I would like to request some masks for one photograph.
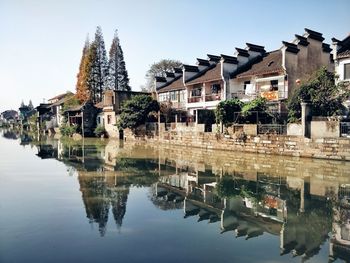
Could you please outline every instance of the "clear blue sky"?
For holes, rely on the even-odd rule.
[[[306,27],[323,33],[328,44],[332,36],[342,39],[350,33],[350,0],[323,1],[319,0],[298,0],[288,1],[266,0],[247,0],[243,1],[227,0],[175,0],[171,1],[157,0],[138,1],[134,0],[55,0],[0,0],[0,112],[9,109],[17,109],[23,99],[26,104],[30,98],[35,105],[67,90],[75,91],[76,76],[80,60],[82,48],[87,34],[93,37],[97,24],[103,29],[107,52],[115,29],[118,29],[132,88],[137,91],[145,81],[145,74],[150,64],[164,58],[176,59],[192,65],[197,57],[205,58],[207,53],[232,55],[235,47],[245,47],[246,42],[263,45],[269,50],[280,48],[282,40],[292,41],[294,34],[302,34]]]

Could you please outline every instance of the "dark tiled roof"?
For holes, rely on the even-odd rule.
[[[102,101],[94,105],[96,108],[101,109],[104,107],[104,103]]]
[[[323,51],[328,53],[332,51],[332,49],[331,49],[329,44],[323,43],[322,42],[322,47]]]
[[[178,76],[169,83],[166,84],[159,88],[157,92],[160,93],[166,92],[174,90],[181,90],[185,89],[183,82],[183,78],[182,75],[180,76]]]
[[[205,70],[202,71],[191,78],[185,83],[188,85],[190,85],[199,83],[203,83],[209,81],[221,79],[221,63],[217,63],[212,65]]]
[[[340,53],[338,53],[337,58],[346,58],[350,57],[350,50],[345,50],[347,51],[344,51]]]
[[[222,54],[221,55],[221,59],[223,59],[223,61],[229,63],[234,64],[238,64],[238,62],[237,57],[230,56]]]
[[[302,45],[305,46],[309,45],[309,42],[308,42],[306,37],[298,35],[299,34],[295,34],[295,36],[299,41],[298,45]]]
[[[76,105],[78,106],[73,106],[65,110],[65,112],[76,112],[81,110],[84,105]]]
[[[55,100],[55,99],[59,100],[65,97],[65,96],[71,94],[69,93],[62,93],[64,94],[60,94],[48,100]]]
[[[209,66],[210,65],[209,60],[197,58],[197,65]]]
[[[286,47],[286,51],[290,52],[295,53],[295,54],[299,52],[300,50],[297,46],[296,44],[291,43],[284,41],[282,41],[283,45]]]
[[[339,50],[338,49],[338,53],[337,57],[340,58],[345,58],[349,56],[350,44],[350,35],[348,36],[341,41],[340,41],[339,45],[341,46]]]
[[[237,78],[250,77],[250,76],[268,74],[283,72],[284,72],[284,70],[282,66],[282,54],[281,50],[278,50],[267,53],[264,57],[260,58],[260,62],[258,62],[252,65],[252,67],[248,70],[242,73],[237,75]]]
[[[238,53],[238,57],[239,56],[249,57],[250,56],[248,52],[248,50],[239,48],[235,48]]]
[[[198,72],[199,70],[197,66],[189,65],[185,65],[184,63],[183,67],[185,71],[194,72]]]
[[[214,62],[219,62],[221,58],[220,56],[215,55],[207,54],[207,56],[209,60],[209,61]]]
[[[322,42],[324,39],[322,35],[323,34],[309,29],[307,28],[305,28],[305,33],[306,31],[309,35],[308,38],[309,38],[320,41]]]
[[[262,46],[250,43],[246,43],[248,50],[257,52],[264,53],[266,52],[264,46]]]
[[[74,94],[66,94],[66,96],[65,96],[57,101],[58,102],[53,103],[52,106],[56,106],[60,105],[73,98],[74,96]]]

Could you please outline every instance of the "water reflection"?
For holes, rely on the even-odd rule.
[[[43,159],[56,159],[66,164],[72,174],[77,174],[87,218],[91,224],[97,224],[101,236],[105,236],[108,219],[112,216],[117,229],[121,232],[131,186],[150,187],[149,200],[158,208],[164,210],[183,209],[184,219],[196,217],[198,222],[204,221],[218,225],[218,234],[230,235],[243,241],[264,236],[268,233],[279,238],[280,255],[300,256],[304,262],[320,252],[321,247],[328,246],[329,262],[338,259],[348,260],[350,256],[350,162],[343,162],[243,154],[172,147],[164,147],[98,140],[86,140],[79,142],[68,140],[56,140],[50,137],[34,138],[24,134],[16,135],[22,145],[29,145],[37,147],[37,156]],[[14,139],[13,135],[3,132],[4,137]]]

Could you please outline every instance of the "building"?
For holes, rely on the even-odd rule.
[[[333,71],[334,68],[333,59],[330,53],[332,48],[327,44],[323,43],[324,38],[321,33],[305,28],[305,33],[302,35],[295,35],[295,39],[291,42],[282,41],[282,48],[269,52],[263,52],[251,63],[246,67],[239,68],[231,75],[230,84],[230,90],[228,98],[237,98],[245,101],[249,101],[258,97],[262,97],[267,99],[270,105],[271,110],[280,111],[285,111],[285,102],[302,81],[307,79],[312,73],[323,66],[326,66],[329,71]]]
[[[332,38],[333,56],[333,57],[335,64],[335,73],[339,76],[338,81],[350,81],[350,35],[340,41],[341,40],[335,39],[337,38]]]
[[[51,110],[52,114],[51,118],[53,127],[55,128],[61,126],[64,121],[63,109],[64,103],[74,98],[74,94],[72,92],[68,92],[59,95],[52,98],[47,101],[51,104]]]
[[[114,90],[106,90],[103,94],[103,98],[102,102],[96,105],[101,109],[97,116],[97,125],[100,125],[104,127],[109,137],[118,138],[124,137],[121,130],[120,132],[117,126],[116,127],[118,116],[120,113],[122,104],[127,100],[134,96],[139,95],[151,95],[150,93],[130,91]]]
[[[188,115],[198,122],[198,112],[202,110],[210,110],[215,109],[218,103],[228,99],[237,98],[245,102],[261,97],[268,99],[271,110],[280,112],[285,110],[285,102],[301,81],[306,80],[311,74],[322,66],[326,66],[329,71],[335,70],[330,46],[325,43],[321,33],[306,28],[304,35],[295,35],[295,39],[291,42],[282,41],[282,47],[277,50],[266,52],[264,46],[248,43],[244,49],[237,48],[233,55],[208,55],[207,59],[197,59],[197,66],[183,65],[182,73],[177,69],[172,73],[167,73],[165,77],[156,78],[157,95],[160,102],[171,102],[172,107],[176,109],[186,109]],[[344,57],[348,53],[342,53]],[[344,46],[340,51],[344,51]],[[348,42],[340,42],[344,44]]]
[[[96,117],[98,113],[98,109],[92,102],[88,101],[80,105],[72,107],[69,108],[64,111],[64,115],[66,116],[68,125],[73,125],[77,126],[77,132],[82,134],[85,136],[93,136],[95,128],[96,128]]]

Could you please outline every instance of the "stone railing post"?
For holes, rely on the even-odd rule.
[[[301,108],[302,112],[301,112],[302,130],[302,135],[305,137],[310,138],[311,131],[310,131],[312,115],[311,112],[311,103],[307,102],[301,102]]]

